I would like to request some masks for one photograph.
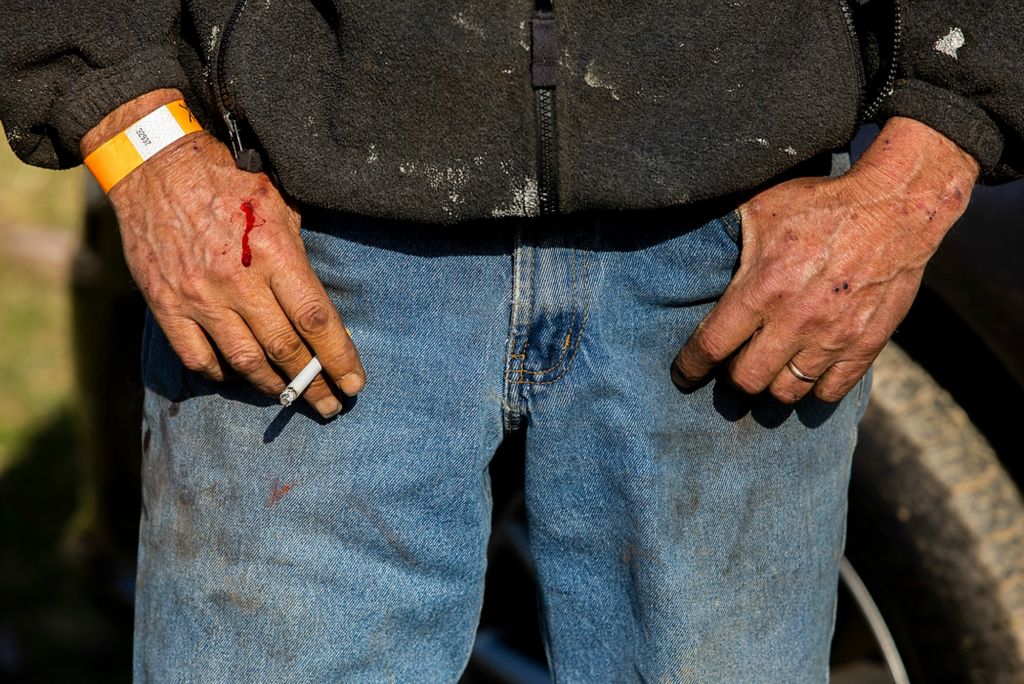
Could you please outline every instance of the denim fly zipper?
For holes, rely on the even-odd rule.
[[[557,68],[558,56],[555,17],[551,0],[538,0],[531,24],[532,53],[531,80],[534,91],[538,134],[538,202],[540,214],[544,215],[557,213],[559,204],[557,127],[555,90],[557,82]]]

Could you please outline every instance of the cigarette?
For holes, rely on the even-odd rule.
[[[279,396],[279,400],[280,404],[286,407],[291,405],[308,387],[315,378],[322,371],[322,366],[317,356],[314,356],[311,360],[299,373]]]

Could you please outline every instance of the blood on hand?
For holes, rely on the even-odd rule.
[[[257,203],[251,198],[247,198],[241,202],[240,209],[245,217],[245,227],[242,238],[241,264],[245,267],[250,267],[252,260],[252,254],[250,244],[250,234],[253,229],[266,223],[256,213]]]

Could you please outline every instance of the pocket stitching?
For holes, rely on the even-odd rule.
[[[726,215],[723,219],[723,223],[727,234],[735,243],[739,244],[742,228],[742,221],[739,208],[738,207]]]

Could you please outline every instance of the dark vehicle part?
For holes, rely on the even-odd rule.
[[[887,621],[914,682],[1019,683],[1024,675],[1024,505],[1019,491],[992,449],[948,393],[897,347],[889,345],[877,361],[871,403],[861,426],[860,441],[854,461],[847,553],[861,574]]]
[[[867,667],[878,675],[877,680],[882,681],[886,671],[893,684],[910,684],[904,663],[884,617],[863,581],[847,558],[843,557],[840,562],[840,591],[845,590],[856,605],[884,661],[884,666]],[[865,678],[859,674],[865,672],[865,666],[858,663],[859,672],[851,672],[851,666],[844,666],[838,673],[834,666],[831,676],[832,684],[840,684],[840,680],[854,682]]]
[[[893,339],[943,387],[966,412],[997,453],[1015,482],[1024,484],[1024,459],[1020,459],[1020,417],[1024,404],[1024,181],[1003,186],[975,188],[968,211],[948,235],[926,271],[924,284],[909,315],[899,327]]]

